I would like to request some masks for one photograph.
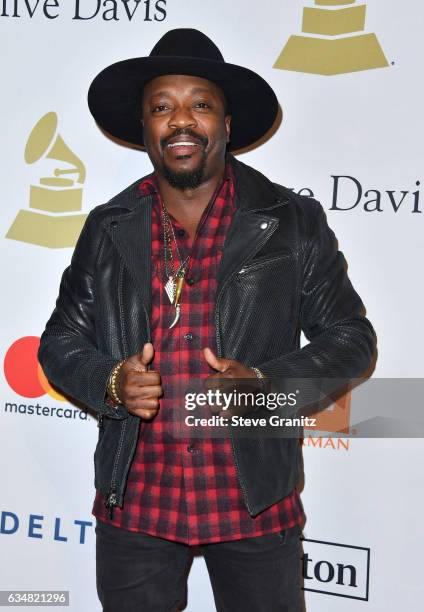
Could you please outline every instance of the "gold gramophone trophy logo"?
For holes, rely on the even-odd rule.
[[[57,132],[57,115],[53,112],[49,112],[40,119],[33,129],[27,142],[24,156],[27,163],[31,164],[48,159],[56,160],[67,166],[54,169],[53,176],[41,177],[38,185],[30,185],[29,210],[20,209],[5,238],[52,248],[61,248],[75,246],[87,214],[78,214],[82,207],[82,187],[86,174],[84,164],[71,150]]]
[[[387,67],[388,63],[383,51],[374,33],[361,33],[365,30],[366,4],[356,5],[355,0],[315,0],[315,7],[304,7],[303,14],[302,32],[307,36],[295,35],[291,36],[280,54],[273,67],[278,69],[325,75],[334,75],[378,68]]]

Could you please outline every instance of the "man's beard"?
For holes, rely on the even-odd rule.
[[[180,128],[175,130],[173,134],[166,139],[160,141],[163,150],[171,139],[177,136],[187,136],[192,138],[202,146],[202,154],[198,166],[192,170],[188,171],[181,171],[177,172],[172,170],[164,161],[162,170],[164,177],[171,186],[180,190],[190,189],[194,189],[200,186],[204,181],[204,177],[207,158],[206,148],[208,144],[208,139],[197,134],[189,128]]]
[[[202,156],[197,167],[192,170],[186,171],[174,171],[164,163],[163,168],[163,173],[164,177],[172,187],[180,190],[191,189],[195,189],[201,185],[204,181],[205,168],[207,156],[204,150]]]

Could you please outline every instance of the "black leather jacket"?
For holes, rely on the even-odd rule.
[[[215,309],[216,337],[219,356],[238,360],[249,366],[258,366],[267,376],[282,377],[356,378],[369,368],[375,346],[375,334],[364,314],[363,304],[347,278],[344,256],[338,251],[334,234],[328,227],[322,205],[310,198],[302,197],[270,181],[259,172],[230,156],[236,179],[236,211],[225,244],[219,270]],[[70,266],[63,273],[58,300],[41,339],[39,360],[51,383],[99,414],[99,438],[95,453],[95,487],[105,495],[110,508],[123,505],[126,480],[136,447],[141,419],[127,412],[123,405],[114,410],[105,401],[107,380],[114,365],[120,360],[137,353],[150,338],[150,289],[151,197],[138,195],[139,180],[114,198],[90,212],[75,249]],[[300,446],[297,439],[231,437],[235,463],[247,510],[253,516],[290,493],[298,481]],[[300,330],[310,343],[300,350]]]

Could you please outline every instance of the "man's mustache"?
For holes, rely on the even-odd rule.
[[[170,135],[166,138],[161,139],[160,143],[162,148],[166,147],[171,139],[180,136],[187,136],[204,147],[206,147],[208,143],[208,138],[200,135],[196,134],[193,130],[184,128],[180,128],[176,130]]]

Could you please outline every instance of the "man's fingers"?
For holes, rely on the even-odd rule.
[[[145,410],[139,409],[132,412],[137,416],[138,416],[147,420],[151,420],[156,414],[156,411],[152,412],[147,411]]]
[[[220,372],[225,372],[228,368],[230,366],[231,360],[226,359],[217,357],[213,351],[208,347],[203,348],[203,354],[205,359],[210,366],[214,369]]]
[[[137,408],[135,409],[129,410],[130,412],[136,416],[143,418],[147,420],[151,420],[157,414],[157,410],[153,410],[151,411],[144,409]]]
[[[158,398],[162,396],[163,394],[163,389],[161,385],[151,385],[147,386],[144,386],[139,389],[139,393],[141,398]]]
[[[123,369],[129,371],[131,370],[139,372],[146,372],[148,366],[151,362],[153,358],[154,354],[154,349],[152,343],[145,343],[141,352],[137,354],[133,355],[126,360]]]
[[[141,402],[139,399],[131,401],[131,400],[127,403],[126,407],[129,412],[137,416],[148,419],[152,419],[157,413],[159,409],[159,400],[156,398],[149,399],[143,399]]]
[[[147,367],[153,359],[154,353],[154,349],[153,344],[149,342],[149,343],[144,344],[142,352],[138,354],[138,357],[140,362],[142,366]]]
[[[152,398],[155,399],[160,398],[163,394],[163,390],[162,386],[158,385],[154,385],[150,386],[133,387],[129,390],[127,395],[127,399],[132,400],[139,400],[141,401]]]
[[[153,371],[143,372],[139,372],[134,370],[128,372],[126,379],[128,385],[139,387],[146,386],[155,386],[161,384],[161,378],[159,372]]]
[[[158,397],[146,398],[142,398],[137,397],[128,400],[126,407],[132,411],[138,409],[149,410],[153,410],[157,411],[160,405]]]

